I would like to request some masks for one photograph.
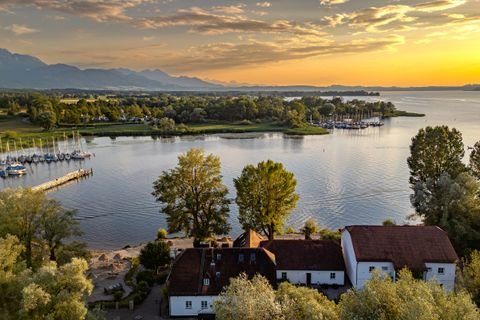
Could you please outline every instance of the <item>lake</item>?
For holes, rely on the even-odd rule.
[[[294,173],[297,179],[297,191],[300,197],[297,207],[285,225],[299,229],[307,219],[314,217],[323,227],[338,228],[352,224],[378,224],[389,217],[401,224],[413,211],[409,199],[410,191],[408,182],[409,172],[406,162],[411,139],[421,127],[445,124],[458,129],[463,133],[465,146],[472,146],[480,137],[480,92],[456,92],[382,92],[380,97],[358,97],[358,99],[375,100],[379,99],[393,102],[398,109],[427,114],[425,118],[413,118],[403,117],[386,120],[384,127],[353,131],[336,130],[330,135],[294,138],[277,134],[260,134],[216,135],[154,139],[150,137],[89,138],[86,144],[95,157],[85,162],[75,162],[32,165],[27,175],[21,178],[1,179],[0,184],[1,188],[31,185],[36,185],[82,167],[93,168],[95,174],[87,179],[63,187],[49,195],[60,200],[66,208],[78,209],[77,216],[84,234],[81,239],[94,248],[110,249],[136,244],[154,239],[158,228],[166,227],[165,217],[159,212],[160,206],[151,195],[153,182],[163,170],[168,170],[176,165],[178,155],[193,147],[202,148],[208,153],[213,153],[221,157],[223,178],[230,191],[230,196],[234,198],[233,178],[238,177],[245,165],[269,159],[283,163],[286,168]],[[236,236],[243,231],[238,223],[236,204],[231,204],[230,220],[232,227],[231,235]]]

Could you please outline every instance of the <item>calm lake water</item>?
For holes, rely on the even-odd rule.
[[[480,92],[385,92],[379,97],[359,97],[363,99],[392,101],[398,109],[426,113],[425,118],[395,118],[387,121],[383,128],[371,128],[359,131],[346,131],[336,130],[330,135],[293,138],[280,134],[216,135],[161,139],[147,137],[129,138],[95,138],[87,141],[88,150],[95,153],[95,157],[85,162],[78,162],[32,165],[26,177],[0,180],[0,188],[39,184],[81,167],[94,168],[94,176],[51,192],[50,196],[59,199],[65,207],[78,209],[78,217],[84,234],[81,239],[93,248],[116,248],[148,241],[155,237],[157,229],[166,226],[165,218],[159,211],[159,206],[151,195],[153,182],[161,172],[175,166],[178,155],[193,147],[200,147],[221,157],[224,180],[229,189],[231,198],[235,197],[232,179],[238,176],[245,165],[269,159],[283,163],[297,178],[297,191],[300,195],[298,206],[288,221],[287,225],[299,229],[308,218],[313,217],[323,226],[336,229],[351,224],[378,224],[387,218],[392,218],[400,223],[413,211],[409,201],[408,168],[406,163],[411,139],[422,126],[446,124],[462,131],[466,146],[472,146],[480,137]],[[232,203],[230,220],[234,237],[242,232],[237,219],[237,207]]]

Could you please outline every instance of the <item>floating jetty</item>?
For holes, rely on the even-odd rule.
[[[37,191],[46,191],[51,189],[56,188],[69,182],[83,178],[88,177],[93,174],[93,169],[81,169],[74,171],[67,174],[66,175],[39,185],[32,188],[32,190]]]

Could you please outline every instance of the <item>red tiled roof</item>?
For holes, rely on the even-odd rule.
[[[277,269],[282,270],[345,270],[344,261],[341,248],[339,244],[333,241],[325,240],[271,240],[269,241],[262,241],[260,245],[273,253],[276,257]]]
[[[344,228],[350,233],[357,261],[391,261],[397,270],[407,267],[413,271],[424,271],[426,262],[435,263],[452,263],[459,259],[445,231],[435,226],[369,226],[355,225]]]
[[[267,278],[273,286],[275,283],[275,258],[273,254],[262,248],[188,248],[175,260],[169,278],[169,294],[174,296],[191,295],[217,295],[221,292],[223,288],[229,284],[230,278],[237,277],[241,272],[245,273],[250,277],[259,274]],[[210,283],[207,287],[203,285],[203,280],[208,278]],[[243,255],[243,262],[240,261],[239,255]]]

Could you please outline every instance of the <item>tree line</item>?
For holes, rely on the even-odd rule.
[[[12,115],[16,114],[21,110],[26,110],[26,114],[32,122],[37,124],[48,130],[54,126],[65,124],[78,124],[102,121],[116,122],[121,121],[136,121],[140,119],[171,119],[177,123],[199,123],[207,121],[225,121],[229,122],[250,121],[269,121],[279,123],[293,127],[298,126],[308,120],[318,121],[322,118],[334,116],[375,115],[385,117],[395,115],[396,109],[393,103],[380,101],[372,102],[357,100],[346,101],[337,97],[329,99],[325,99],[315,96],[304,96],[300,99],[288,101],[282,97],[276,96],[204,96],[200,95],[180,96],[164,94],[141,96],[126,96],[92,99],[80,99],[75,103],[63,102],[60,96],[40,93],[15,93],[0,93],[0,108],[6,109]]]

